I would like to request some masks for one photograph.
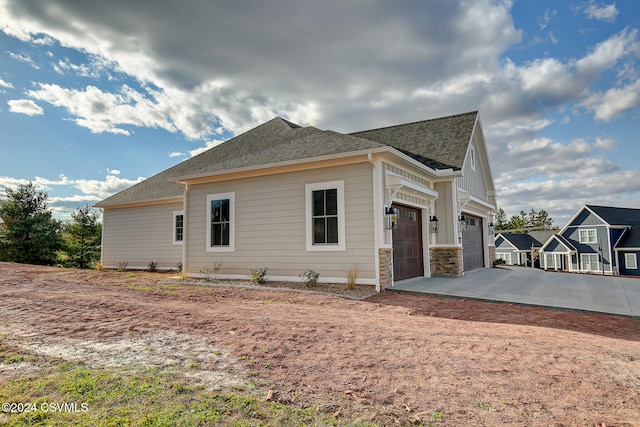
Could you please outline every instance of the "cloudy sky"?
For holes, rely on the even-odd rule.
[[[93,203],[278,115],[302,125],[348,132],[479,110],[488,146],[499,205],[510,214],[532,209],[546,209],[560,226],[584,203],[640,208],[640,33],[640,3],[635,0],[601,1],[597,0],[431,1],[341,0],[305,1],[120,0],[0,0],[0,190],[31,180],[47,192],[56,216],[64,218],[77,207]]]

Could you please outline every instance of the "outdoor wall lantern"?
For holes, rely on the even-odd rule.
[[[462,232],[463,232],[467,231],[468,221],[468,220],[464,215],[460,215],[459,219],[458,217],[459,225],[459,231]]]
[[[431,232],[434,233],[438,233],[439,231],[439,222],[436,216],[435,215],[431,217],[430,216],[429,222],[430,220]]]
[[[385,213],[387,216],[387,228],[390,229],[394,229],[397,227],[398,219],[398,209],[394,207],[386,207],[385,209]]]
[[[490,235],[494,235],[495,231],[495,227],[493,222],[491,222],[488,227],[488,228]]]

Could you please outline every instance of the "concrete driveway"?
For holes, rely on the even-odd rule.
[[[508,269],[496,268],[483,269],[470,273],[460,278],[448,278],[438,277],[412,280],[403,282],[389,289],[393,290],[449,296],[541,306],[640,317],[640,279],[570,273],[546,272],[538,269],[508,266]]]

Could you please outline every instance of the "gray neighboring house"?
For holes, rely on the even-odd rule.
[[[489,227],[495,208],[495,191],[479,114],[474,112],[348,134],[297,125],[281,118],[275,118],[112,196],[96,204],[103,212],[102,264],[106,268],[117,268],[120,263],[128,262],[128,268],[144,269],[153,260],[162,269],[175,268],[179,261],[188,274],[199,277],[211,265],[220,264],[219,278],[251,278],[250,269],[267,267],[269,280],[299,280],[299,274],[308,269],[318,272],[322,281],[346,282],[346,271],[356,266],[360,271],[357,283],[374,285],[379,289],[404,279],[435,276],[459,276],[473,269],[490,267],[493,245]]]
[[[527,233],[509,233],[503,232],[499,233],[495,236],[496,258],[504,260],[506,265],[516,265],[532,267],[539,267],[539,260],[536,255],[543,245],[554,233],[552,230],[541,230],[537,231],[531,231]]]
[[[614,274],[640,276],[638,261],[640,254],[640,209],[623,208],[591,205],[585,205],[576,213],[568,223],[558,234],[551,237],[544,245],[541,250],[541,267],[547,270],[557,270],[606,274]]]

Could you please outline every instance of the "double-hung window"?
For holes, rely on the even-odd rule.
[[[600,271],[599,262],[599,254],[581,254],[580,256],[581,258],[582,270],[587,271]]]
[[[173,211],[173,244],[182,244],[184,239],[184,215],[182,211]]]
[[[209,252],[233,252],[235,249],[235,193],[213,194],[207,197],[207,227],[206,250]]]
[[[339,181],[306,185],[306,245],[308,251],[345,251],[345,221],[344,198],[344,181]]]
[[[637,257],[635,253],[626,253],[624,254],[625,260],[625,268],[628,269],[638,269]]]
[[[595,229],[580,229],[579,232],[579,242],[584,244],[593,243],[597,243],[597,234]]]

